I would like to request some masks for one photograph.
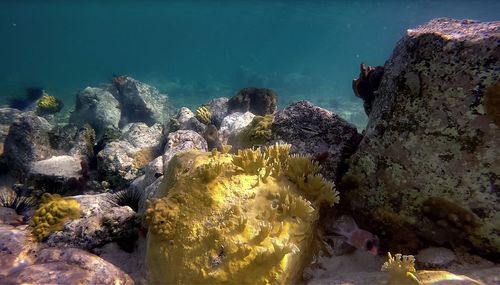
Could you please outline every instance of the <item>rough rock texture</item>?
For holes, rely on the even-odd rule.
[[[348,195],[353,213],[376,233],[392,232],[397,235],[404,229],[415,231],[418,235],[432,242],[449,242],[454,245],[476,249],[477,253],[494,255],[500,253],[500,147],[500,125],[497,119],[499,107],[500,33],[500,22],[483,23],[467,20],[437,19],[415,29],[408,30],[385,65],[385,73],[374,101],[365,135],[350,164],[350,170],[343,179],[351,189]],[[381,227],[372,228],[377,222]]]
[[[57,124],[50,132],[50,137],[51,147],[61,153],[77,156],[83,156],[90,160],[94,155],[93,147],[95,142],[95,131],[88,123],[80,127],[73,124],[68,124],[63,126]]]
[[[61,248],[62,247],[72,247],[90,250],[94,248],[102,246],[107,243],[117,241],[126,241],[133,244],[137,236],[137,226],[139,222],[136,218],[135,213],[131,208],[127,206],[121,207],[112,207],[103,212],[92,215],[86,218],[72,220],[66,223],[62,231],[57,231],[52,233],[47,237],[46,242],[49,246]]]
[[[108,210],[114,206],[115,206],[112,201],[112,194],[108,193],[101,193],[103,194],[89,195],[80,195],[70,197],[76,200],[80,203],[80,218],[86,218],[97,215],[101,215]]]
[[[96,131],[99,136],[106,127],[110,127],[117,128],[121,117],[120,105],[117,99],[115,99],[111,93],[100,88],[87,87],[78,94],[76,98],[76,103],[75,110],[71,116],[70,121],[79,125],[89,123]]]
[[[64,155],[62,156],[54,156],[50,158],[32,163],[27,176],[27,184],[34,187],[37,191],[55,193],[65,193],[70,192],[77,195],[83,188],[85,184],[85,177],[86,173],[83,173],[82,168],[83,164],[81,158]]]
[[[97,165],[100,175],[113,185],[113,187],[120,188],[125,187],[137,177],[141,174],[135,162],[136,153],[139,153],[140,149],[125,141],[114,141],[107,144],[103,150],[98,153],[97,158]]]
[[[236,112],[225,117],[222,122],[219,131],[220,143],[227,144],[229,137],[233,136],[237,136],[242,130],[250,124],[255,116],[253,113],[249,112],[242,113]]]
[[[58,249],[54,248],[48,248],[40,251],[35,261],[37,263],[24,268],[20,271],[12,274],[3,280],[7,284],[134,284],[132,279],[128,275],[112,264],[91,253],[75,248]]]
[[[195,115],[190,109],[185,107],[181,107],[178,112],[176,116],[176,119],[178,123],[179,124],[178,129],[189,129],[189,123],[190,119],[195,117]]]
[[[193,149],[208,151],[207,143],[201,135],[193,131],[185,130],[179,130],[168,135],[168,141],[163,158],[163,166],[165,170],[174,155],[182,151]]]
[[[256,115],[264,116],[268,114],[272,114],[276,111],[277,103],[277,94],[272,90],[265,88],[256,88],[250,87],[241,89],[236,96],[232,97],[228,102],[228,113],[239,112],[250,112]]]
[[[17,109],[11,108],[0,108],[0,143],[4,142],[9,130],[11,124],[15,121],[19,119],[21,115],[21,111]]]
[[[50,146],[50,142],[49,131],[53,128],[45,119],[38,116],[31,112],[27,112],[22,115],[19,120],[13,123],[5,140],[4,148],[4,152],[9,168],[21,174],[25,173],[29,169],[30,163],[48,158],[53,152]]]
[[[120,124],[125,125],[132,122],[143,122],[148,125],[152,125],[156,123],[164,123],[169,117],[173,115],[173,108],[168,102],[168,98],[166,94],[161,94],[156,88],[127,76],[120,76],[113,78],[113,85],[110,89],[120,103],[122,111],[123,110]]]
[[[453,251],[447,248],[439,247],[431,247],[419,251],[416,257],[416,261],[420,268],[446,268],[453,262],[457,259]]]
[[[130,143],[135,147],[140,148],[150,148],[159,149],[164,142],[162,138],[162,132],[163,128],[161,124],[155,124],[150,127],[143,123],[131,123],[123,128],[120,140],[128,141]]]
[[[213,99],[206,104],[206,107],[210,110],[212,117],[212,123],[218,128],[220,128],[222,121],[227,114],[228,113],[229,99],[230,98],[223,97],[219,97],[221,98],[217,98]]]
[[[272,132],[275,139],[283,141],[292,145],[292,152],[312,155],[323,166],[323,173],[326,177],[336,181],[345,169],[344,160],[353,153],[361,138],[357,131],[356,127],[341,118],[334,113],[313,105],[306,101],[301,101],[288,106],[276,114],[272,126]]]
[[[37,250],[37,243],[30,237],[30,233],[27,226],[20,226],[16,227],[8,225],[0,224],[0,280],[3,280],[7,276],[16,272],[29,265],[34,263],[36,257],[32,254]]]

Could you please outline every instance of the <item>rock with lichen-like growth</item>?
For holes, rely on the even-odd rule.
[[[384,66],[385,71],[371,110],[365,135],[357,151],[351,160],[349,172],[343,179],[353,211],[361,221],[369,219],[371,225],[376,224],[378,216],[372,214],[388,208],[402,229],[409,229],[428,240],[472,248],[486,255],[500,252],[500,191],[500,170],[498,162],[500,157],[500,127],[498,119],[500,52],[500,22],[483,23],[469,20],[435,19],[424,25],[407,31]],[[371,229],[375,232],[389,232],[394,223],[386,223],[383,227]]]
[[[145,219],[149,226],[146,258],[149,270],[149,282],[154,283],[211,284],[233,283],[238,284],[293,284],[300,281],[302,270],[319,248],[315,246],[320,206],[338,204],[338,197],[333,184],[319,174],[320,166],[309,157],[289,156],[289,145],[275,145],[262,150],[240,149],[236,155],[214,151],[210,153],[193,150],[180,153],[173,158],[166,171],[164,180],[157,194],[145,211]]]

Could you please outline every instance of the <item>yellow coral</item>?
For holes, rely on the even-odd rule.
[[[265,116],[255,116],[249,125],[244,129],[242,131],[239,136],[239,144],[245,147],[250,147],[263,144],[271,140],[272,136],[271,126],[273,121],[273,115],[267,115]]]
[[[457,275],[450,272],[438,270],[425,270],[417,271],[415,267],[415,258],[411,255],[395,254],[394,258],[388,251],[388,260],[383,265],[381,270],[384,271],[389,272],[389,285],[414,285],[416,284],[421,285],[440,284],[444,281],[454,281],[458,283],[465,281],[468,284],[483,284],[483,283],[463,275]]]
[[[203,106],[196,109],[196,116],[199,121],[206,125],[207,125],[211,124],[212,116],[211,112],[210,111],[207,107]]]
[[[307,195],[280,170],[281,175],[266,176],[272,164],[287,165],[290,158],[288,154],[289,146],[277,146],[266,149],[263,154],[260,149],[252,150],[240,150],[237,155],[203,152],[192,150],[177,155],[168,166],[160,192],[162,197],[151,202],[145,213],[145,219],[149,226],[146,257],[149,270],[149,279],[150,283],[179,284],[218,284],[222,283],[245,284],[293,283],[300,280],[302,268],[308,263],[314,253],[313,246],[319,213],[319,205],[326,202],[321,196],[317,196],[315,201],[309,200]],[[261,183],[255,186],[255,182],[264,177]]]
[[[63,104],[57,99],[53,96],[49,95],[46,93],[44,93],[41,98],[37,101],[37,105],[38,109],[39,112],[48,114],[57,113],[62,108],[61,104]]]
[[[51,232],[55,231],[62,230],[64,222],[70,219],[75,219],[80,217],[80,205],[78,201],[74,199],[64,198],[59,195],[46,193],[42,196],[40,204],[32,219],[33,233],[36,238],[40,241],[47,237]]]
[[[415,262],[414,256],[410,255],[395,254],[394,258],[388,251],[388,261],[385,262],[382,267],[382,271],[386,271],[389,272],[389,283],[392,284],[420,284],[420,283],[416,275]]]

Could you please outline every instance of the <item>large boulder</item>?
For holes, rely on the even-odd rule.
[[[221,98],[217,98],[213,99],[206,104],[206,107],[210,110],[212,123],[218,128],[220,128],[222,121],[227,114],[228,112],[229,102],[229,98],[223,97],[219,97]]]
[[[486,255],[500,252],[500,163],[500,123],[499,119],[500,97],[499,71],[500,67],[500,22],[483,23],[469,20],[435,19],[424,25],[407,31],[396,47],[391,57],[385,64],[385,72],[370,112],[368,125],[364,137],[350,163],[350,170],[342,180],[353,211],[359,220],[387,241],[389,247],[395,246],[397,237],[409,232],[432,243],[443,243],[475,249],[477,253]]]
[[[113,86],[109,89],[113,93],[120,103],[122,111],[121,125],[125,125],[132,122],[143,122],[149,125],[159,123],[163,124],[167,119],[173,115],[173,108],[168,101],[168,98],[166,94],[161,94],[156,88],[127,76],[118,76],[112,79]]]
[[[15,171],[20,174],[23,174],[28,171],[31,163],[35,161],[42,160],[48,158],[52,155],[53,151],[50,144],[50,138],[49,133],[52,127],[45,119],[31,112],[28,112],[23,114],[20,118],[11,125],[9,132],[5,140],[4,149],[4,153],[8,165],[10,169]]]
[[[136,178],[141,175],[140,169],[143,165],[143,161],[149,159],[143,156],[141,150],[135,147],[130,143],[126,141],[112,141],[106,145],[104,149],[97,154],[97,168],[102,179],[109,182],[113,187],[120,188],[126,187]]]
[[[240,112],[234,112],[223,119],[221,126],[218,132],[219,136],[220,143],[227,144],[231,137],[237,137],[252,121],[255,116],[253,113],[249,112],[242,113]]]
[[[361,138],[355,126],[349,123],[332,112],[316,106],[307,101],[299,101],[288,106],[275,114],[272,126],[272,133],[276,140],[283,141],[292,145],[291,151],[295,153],[309,154],[323,166],[323,174],[327,177],[335,181],[345,172],[345,159],[352,155]]]
[[[163,146],[164,141],[162,132],[163,128],[161,124],[155,124],[150,127],[143,123],[132,123],[125,126],[122,130],[122,134],[120,140],[128,141],[130,143],[135,147],[140,148],[150,148],[158,150]]]
[[[87,123],[89,123],[96,131],[100,135],[106,127],[118,128],[121,116],[120,104],[111,93],[106,90],[99,88],[87,87],[78,94],[76,98],[76,103],[75,110],[70,118],[71,122],[81,125]]]
[[[74,124],[68,124],[64,125],[56,125],[50,132],[50,137],[51,147],[57,151],[57,152],[74,156],[82,156],[88,160],[92,159],[94,155],[95,133],[94,129],[88,124],[86,124],[80,127]]]
[[[193,131],[187,130],[178,130],[180,131],[173,132],[168,135],[168,140],[163,157],[163,166],[164,170],[167,168],[170,161],[177,153],[188,150],[193,149],[207,151],[208,147],[207,143],[203,137],[199,134]]]

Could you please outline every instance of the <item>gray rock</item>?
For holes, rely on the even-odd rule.
[[[90,124],[96,131],[99,137],[106,127],[118,128],[121,116],[120,104],[113,96],[111,93],[106,90],[99,88],[87,87],[77,95],[75,110],[71,116],[70,121],[78,125],[82,125],[86,123]]]
[[[113,187],[120,188],[126,187],[137,177],[141,175],[136,160],[135,156],[140,150],[128,142],[124,141],[114,141],[107,144],[103,150],[98,153],[97,158],[97,167],[100,174],[106,181],[110,182]]]
[[[392,224],[398,224],[406,229],[435,242],[438,235],[443,242],[472,249],[479,254],[499,253],[500,245],[498,219],[500,215],[500,178],[499,157],[500,125],[498,109],[500,57],[500,22],[483,23],[467,20],[435,19],[424,25],[407,31],[396,47],[391,57],[385,64],[385,73],[374,101],[365,135],[350,163],[350,167],[346,177],[351,187],[347,197],[351,202],[352,212],[357,214],[357,218],[373,225],[377,217],[372,215],[376,210],[385,209],[387,217],[392,216],[393,220],[376,230],[390,232]],[[401,229],[393,229],[397,234]]]
[[[183,130],[189,129],[188,124],[190,120],[190,119],[195,117],[195,115],[190,109],[185,107],[181,107],[178,112],[176,116],[176,119],[179,125],[179,129],[185,129]]]
[[[162,136],[162,132],[163,128],[161,124],[155,124],[150,127],[143,123],[132,123],[125,126],[122,130],[122,134],[120,139],[131,143],[134,147],[139,148],[152,148],[156,150],[160,149],[164,143]]]
[[[201,135],[193,131],[187,130],[179,130],[168,135],[168,140],[164,155],[163,156],[163,166],[165,170],[173,156],[179,152],[191,149],[195,149],[207,151],[208,149],[207,143]]]
[[[85,184],[85,176],[82,172],[82,162],[81,158],[64,155],[62,156],[54,156],[48,159],[34,162],[31,165],[27,175],[27,185],[32,186],[38,191],[42,193],[46,192],[55,193],[69,193],[78,194],[83,188]]]
[[[0,206],[0,224],[11,225],[15,226],[23,224],[23,216],[16,213],[16,210],[11,208]],[[1,195],[5,195],[7,194],[3,194]]]
[[[51,232],[45,241],[46,244],[52,247],[71,247],[89,250],[103,245],[110,242],[127,240],[133,243],[137,235],[137,231],[139,223],[134,211],[128,206],[112,207],[88,217],[72,220],[65,223],[62,231]]]
[[[243,129],[249,125],[255,116],[255,115],[250,112],[241,113],[239,112],[234,112],[223,119],[221,126],[219,130],[220,142],[223,144],[227,144],[230,137],[238,135]]]
[[[217,98],[213,99],[206,104],[207,108],[210,110],[212,117],[212,123],[218,128],[220,128],[222,121],[227,114],[228,114],[229,98],[223,97],[219,97],[221,98]]]
[[[163,181],[163,175],[159,177],[153,182],[144,189],[144,195],[142,200],[140,204],[139,205],[138,214],[142,215],[146,209],[148,200],[152,198],[160,198],[158,194],[161,185]]]
[[[431,268],[447,268],[450,264],[456,260],[456,256],[452,250],[446,248],[440,247],[430,247],[419,251],[416,257],[417,264],[421,269],[426,268],[426,269]]]
[[[144,180],[143,185],[146,187],[153,183],[157,178],[163,175],[163,167],[164,169],[163,162],[163,156],[159,156],[148,164],[145,168],[144,171],[145,175],[144,176]]]
[[[143,122],[150,126],[156,123],[164,124],[174,113],[173,107],[169,104],[167,94],[161,94],[156,88],[127,76],[119,76],[114,78],[113,79],[113,85],[110,90],[113,93],[120,103],[122,112],[121,125],[125,125],[132,122]]]
[[[11,125],[21,117],[21,113],[22,112],[17,109],[11,108],[0,108],[0,143],[3,143],[9,131]]]
[[[53,152],[50,145],[50,138],[49,133],[52,127],[45,119],[37,116],[31,112],[23,113],[19,120],[13,123],[5,140],[4,147],[4,153],[7,162],[10,169],[22,174],[26,173],[29,169],[29,167],[32,162],[42,160],[50,157]]]
[[[112,200],[112,193],[101,193],[103,194],[89,195],[79,195],[70,197],[76,200],[80,203],[80,211],[81,215],[80,216],[82,219],[91,217],[92,216],[101,215],[107,211],[111,208],[115,206]]]
[[[94,155],[93,147],[95,143],[95,131],[90,125],[86,124],[81,127],[79,127],[73,124],[69,124],[65,125],[56,125],[50,132],[51,147],[59,153],[75,156],[84,156],[88,160],[92,159]]]
[[[31,265],[24,268],[20,271],[7,276],[4,280],[7,284],[104,284],[134,284],[133,280],[125,273],[114,265],[106,261],[95,255],[80,249],[72,248],[59,249],[53,248],[48,248],[40,251],[36,259],[36,264]]]
[[[301,101],[288,106],[283,110],[276,113],[272,126],[272,132],[274,137],[278,140],[292,145],[291,152],[296,153],[309,154],[319,162],[323,168],[323,174],[328,178],[337,182],[345,168],[345,159],[352,155],[361,139],[361,135],[357,131],[356,127],[328,110],[315,106],[306,101]]]

